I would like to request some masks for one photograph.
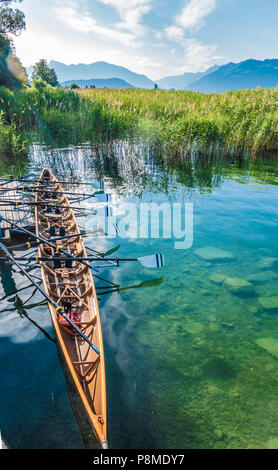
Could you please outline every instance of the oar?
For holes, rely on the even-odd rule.
[[[25,286],[12,292],[5,295],[1,298],[0,297],[0,302],[11,296],[13,296],[19,292],[23,290],[25,290],[31,287],[32,287],[33,284],[29,284],[31,285]]]
[[[104,261],[110,261],[115,262],[118,266],[119,262],[127,262],[129,261],[138,262],[143,266],[147,268],[160,268],[164,266],[164,255],[162,254],[153,254],[155,255],[150,255],[142,257],[136,258],[118,258],[120,257],[112,258],[107,258],[105,257],[101,259]],[[87,260],[94,261],[98,261],[98,259],[92,258],[87,258]],[[77,258],[77,260],[81,260],[83,258]],[[59,259],[62,260],[62,258]]]
[[[90,340],[69,317],[65,313],[63,308],[50,297],[32,278],[20,265],[11,254],[5,246],[5,245],[0,242],[0,247],[14,263],[20,270],[34,285],[42,295],[46,298],[49,303],[55,307],[57,313],[61,314],[65,319],[78,333],[90,346],[97,354],[101,354],[99,350]]]
[[[17,228],[24,233],[26,233],[32,237],[37,239],[41,241],[42,243],[46,243],[50,246],[56,250],[57,246],[53,245],[52,243],[33,233],[18,225],[12,221],[9,220],[0,215],[0,223],[3,219],[4,220],[8,223]],[[115,287],[119,286],[118,285],[95,274],[93,274],[93,276]],[[92,270],[98,272],[97,268],[92,267],[87,263],[83,261],[81,261],[82,264],[88,267]],[[61,252],[65,254],[70,256],[73,260],[74,256],[67,252],[61,249],[60,250]]]
[[[46,337],[46,338],[55,343],[57,342],[42,328],[39,324],[29,317],[25,309],[26,309],[25,305],[24,304],[18,295],[16,293],[16,296],[14,304],[16,309],[20,316],[20,317],[24,317],[27,319],[43,333]]]
[[[96,182],[84,182],[82,181],[78,182],[60,181],[54,180],[56,181],[46,180],[41,180],[40,183],[46,183],[47,185],[51,184],[53,185],[59,183],[59,184],[76,185],[85,185],[93,187],[96,189],[103,189],[104,184],[102,181]],[[11,179],[7,180],[4,184],[8,184],[10,182],[18,181],[32,183],[38,184],[38,180],[34,180],[26,179],[19,177],[20,178]]]
[[[19,186],[14,188],[10,188],[0,189],[1,194],[2,193],[5,193],[13,191],[19,191],[17,190],[21,187]],[[1,184],[0,186],[2,186]]]
[[[8,184],[12,182],[18,181],[18,179],[9,179],[4,182],[0,184],[1,187]]]
[[[103,295],[115,292],[119,292],[124,290],[128,290],[138,288],[143,288],[154,287],[158,286],[163,282],[163,278],[158,278],[156,279],[155,279],[143,281],[137,285],[125,287],[121,287],[104,291],[102,292],[98,292],[98,295]],[[101,286],[103,287],[96,287],[96,289],[110,289],[107,287]]]
[[[62,194],[85,197],[95,197],[95,193],[91,194],[83,193],[78,193],[63,191],[58,191],[54,189],[37,189],[22,187],[18,187],[17,190],[20,190],[24,192],[28,192],[35,193],[33,192],[40,193],[49,193]]]
[[[42,243],[46,243],[45,239],[29,231],[6,218],[1,215],[0,216],[0,222],[3,220],[15,227],[19,229],[22,232],[26,233],[32,237],[37,239],[41,241]],[[64,254],[68,256],[72,259],[74,260],[76,258],[70,253],[69,253],[61,248],[59,248],[59,251]],[[96,268],[92,267],[87,263],[85,261],[81,261],[81,263],[93,270],[97,272],[99,271]],[[57,250],[58,247],[49,241],[46,241],[48,245],[56,250]]]
[[[103,253],[100,253],[103,258],[112,254],[117,251],[120,247],[122,245],[118,245],[114,247]],[[90,248],[92,251],[96,251],[94,250],[93,250]]]
[[[38,241],[34,242],[27,242],[23,244],[12,246],[9,247],[9,249],[14,250],[20,248],[29,248],[38,246],[41,243]],[[52,238],[51,237],[50,242],[56,241],[73,238],[76,237],[81,237],[79,236],[87,237],[87,235],[79,233],[75,234]],[[45,239],[45,243],[47,244],[48,240],[49,239]]]
[[[108,204],[112,199],[112,195],[109,193],[96,193],[93,195],[88,197],[95,197],[94,198],[97,203],[103,203]],[[48,205],[48,200],[49,202],[50,203],[54,203],[58,204],[60,202],[55,199],[48,199],[50,200],[45,199],[43,203],[43,201],[31,203],[30,202],[31,206],[33,204],[44,205]],[[9,203],[11,204],[15,202],[7,199],[2,199],[4,198],[0,199],[3,202]],[[18,201],[18,204],[16,205],[20,205],[19,203],[24,201]],[[89,198],[87,197],[86,197],[87,200]],[[67,206],[63,206],[61,207],[65,207]]]
[[[164,266],[164,256],[161,254],[152,255],[138,258],[113,258],[91,257],[74,257],[72,254],[70,258],[68,257],[55,256],[47,257],[17,257],[13,259],[19,260],[38,261],[36,262],[43,261],[66,261],[71,260],[79,262],[88,261],[92,262],[97,261],[107,261],[114,262],[116,266],[121,262],[133,261],[137,261],[145,267],[150,268],[159,268]],[[7,258],[0,257],[0,260],[4,260]]]
[[[21,206],[32,206],[45,207],[43,206],[54,208],[52,209],[59,208],[65,209],[84,210],[89,210],[89,208],[87,207],[74,207],[62,205],[60,205],[56,202],[58,201],[41,202],[31,201],[18,201],[6,200],[0,199],[0,206],[16,206],[14,207]]]

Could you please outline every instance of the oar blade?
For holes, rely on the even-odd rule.
[[[108,256],[109,256],[117,251],[119,250],[117,249],[119,249],[121,245],[118,245],[116,246],[104,253],[100,253],[100,255],[104,258]]]
[[[102,181],[94,181],[96,182],[92,182],[91,185],[94,189],[99,190],[103,190],[104,188],[104,182]]]
[[[97,202],[102,203],[107,203],[111,202],[112,198],[112,195],[108,193],[98,193],[100,194],[95,194],[95,198]]]
[[[156,287],[162,284],[163,280],[163,277],[159,278],[148,280],[143,281],[135,287],[140,288]]]
[[[143,266],[147,268],[160,268],[164,266],[164,258],[163,254],[154,254],[156,255],[151,255],[138,258],[139,263]]]

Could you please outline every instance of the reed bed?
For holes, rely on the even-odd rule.
[[[267,153],[275,153],[278,149],[278,89],[243,90],[216,94],[206,94],[182,91],[142,90],[126,89],[128,90],[80,90],[81,96],[89,99],[94,103],[101,103],[102,107],[108,109],[114,114],[128,116],[134,128],[134,121],[137,121],[137,131],[143,135],[148,135],[183,154],[194,149],[207,153],[219,148],[224,151],[235,155],[247,152],[252,155]]]
[[[12,91],[0,86],[0,155],[7,152],[11,154],[24,152],[32,140],[30,133],[35,133],[43,141],[56,146],[76,145],[87,141],[110,141],[116,139],[138,139],[143,138],[155,145],[161,145],[174,155],[184,156],[196,151],[208,155],[217,152],[235,156],[245,154],[253,155],[274,154],[278,151],[278,89],[243,90],[219,94],[205,94],[182,91],[144,90],[134,89],[119,90],[103,89],[90,89],[74,91],[44,86]]]

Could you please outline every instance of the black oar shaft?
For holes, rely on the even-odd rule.
[[[0,221],[3,220],[15,227],[26,233],[31,236],[39,240],[43,243],[47,243],[48,245],[56,250],[57,250],[57,246],[52,243],[49,241],[46,242],[43,238],[29,231],[13,222],[8,219],[7,219],[2,216],[0,216]],[[75,256],[70,253],[69,253],[61,248],[60,247],[59,251],[74,260],[75,258]],[[81,263],[93,270],[94,270],[98,271],[93,267],[92,267],[87,263],[85,261],[81,261]]]
[[[40,244],[41,243],[37,241],[35,242],[27,242],[23,244],[12,246],[9,247],[9,249],[25,248],[29,248],[33,246],[36,246]],[[51,237],[50,242],[62,240],[77,237],[84,236],[84,234],[77,233],[75,234],[52,238]],[[47,239],[46,239],[45,240],[46,245],[48,241]]]
[[[29,205],[32,206],[39,206],[45,207],[43,206],[54,208],[52,209],[59,208],[63,209],[84,210],[88,210],[88,208],[82,207],[74,207],[62,205],[60,205],[50,200],[49,202],[43,202],[17,201],[17,202],[10,200],[6,200],[0,199],[0,206],[11,206],[11,205],[16,207]]]
[[[122,261],[138,261],[138,259],[132,259],[130,258],[126,259],[106,258],[102,258],[96,257],[98,258],[88,257],[70,257],[53,256],[49,257],[18,257],[14,259],[19,260],[40,261],[54,261],[58,260],[63,261],[67,261],[69,260],[81,262],[82,261],[113,261],[116,263]],[[7,258],[1,257],[0,256],[0,260],[3,260]],[[49,244],[47,240],[46,242],[44,243]]]
[[[5,193],[13,191],[19,191],[17,190],[21,188],[19,186],[17,187],[10,188],[0,189],[1,194],[2,193]]]
[[[62,307],[53,300],[39,285],[36,281],[34,281],[27,271],[23,269],[13,256],[11,254],[5,246],[0,241],[0,247],[14,263],[20,270],[33,284],[41,293],[47,300],[48,302],[54,306],[65,319],[76,331],[93,349],[97,354],[101,354],[99,350],[90,340],[79,328],[65,313]]]
[[[54,193],[59,195],[60,194],[65,195],[63,194],[69,195],[87,197],[95,197],[95,195],[93,194],[83,193],[79,193],[63,191],[58,191],[54,189],[35,189],[31,188],[19,187],[18,189],[23,191],[26,192],[46,193]]]
[[[50,243],[52,242],[47,241],[41,237],[27,230],[13,222],[7,219],[2,216],[0,216],[0,223],[2,219],[3,220],[19,229],[25,233],[39,240],[43,243],[46,243],[55,249],[57,249],[57,246],[56,246]],[[93,276],[108,283],[109,284],[114,286],[118,286],[117,285],[111,281],[104,279],[101,277],[95,274],[93,274]],[[82,264],[90,268],[90,269],[98,272],[98,270],[93,267],[92,267],[87,263],[85,261],[81,261]],[[75,258],[74,256],[67,252],[61,249],[60,250],[61,252],[65,254],[70,256],[73,260]]]
[[[51,183],[53,185],[59,183],[59,184],[76,185],[85,185],[92,186],[92,183],[84,182],[78,182],[60,181],[54,180],[56,181],[47,180],[43,180],[39,183],[46,182],[47,184]],[[19,179],[13,179],[8,181],[8,182],[17,181],[32,183],[38,183],[38,180],[32,180],[21,178],[17,178]],[[6,184],[5,182],[4,184]]]

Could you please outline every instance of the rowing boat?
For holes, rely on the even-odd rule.
[[[73,210],[60,184],[49,169],[44,168],[37,185],[36,202],[45,202],[50,205],[35,205],[36,235],[46,240],[46,244],[40,243],[38,250],[39,257],[52,258],[48,261],[40,261],[43,282],[46,293],[53,301],[48,303],[57,343],[86,411],[96,437],[103,448],[108,448],[107,429],[107,414],[105,368],[102,333],[98,302],[91,268],[87,263],[73,260],[77,257],[87,258],[86,251]],[[70,254],[67,260],[59,260],[59,251]],[[66,237],[55,242],[55,237],[62,237]],[[71,322],[65,320],[64,312]],[[76,237],[68,237],[77,233]],[[52,243],[47,246],[47,240]],[[56,206],[51,208],[54,201]],[[54,308],[56,303],[59,308]],[[84,337],[89,340],[84,342]],[[76,329],[71,325],[76,325]]]

